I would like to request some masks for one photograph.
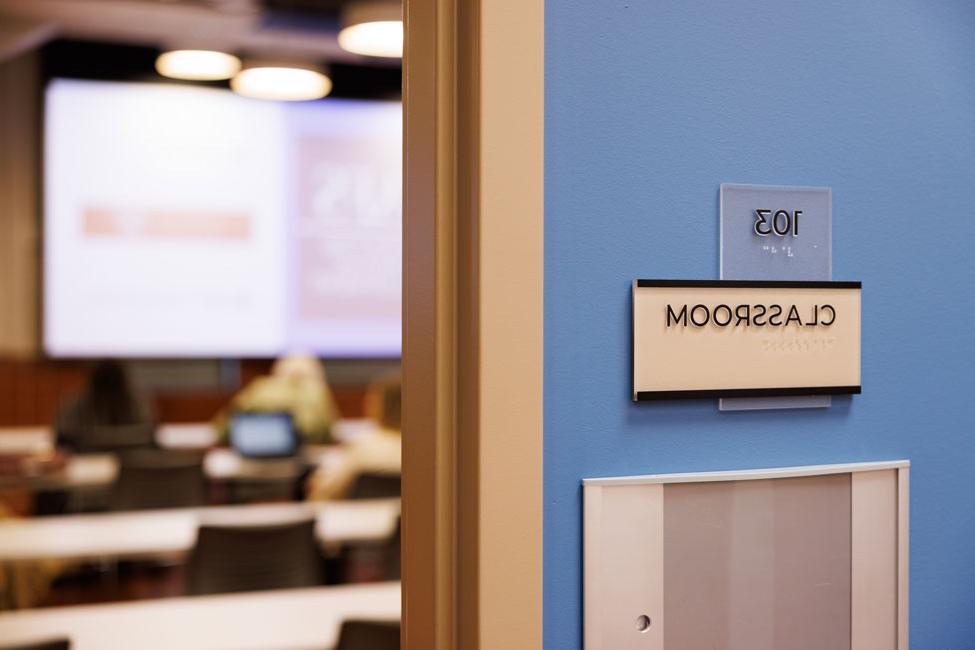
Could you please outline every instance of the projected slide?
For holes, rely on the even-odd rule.
[[[45,256],[44,336],[46,351],[55,356],[268,356],[295,349],[330,356],[397,356],[400,351],[401,177],[401,116],[399,103],[334,100],[301,104],[272,103],[242,98],[222,90],[173,85],[54,80],[47,89],[45,135]]]

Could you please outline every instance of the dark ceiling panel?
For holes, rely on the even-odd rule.
[[[137,80],[142,81],[160,78],[154,68],[154,62],[160,52],[157,48],[78,40],[57,39],[45,45],[42,50],[43,71],[46,78],[61,77],[109,80]]]
[[[331,34],[337,33],[341,26],[340,19],[342,2],[335,0],[264,0],[262,4],[261,23],[266,28],[308,32],[317,32]]]
[[[171,83],[175,80],[162,78],[154,69],[154,62],[160,52],[158,48],[110,43],[76,40],[59,39],[47,44],[42,51],[44,75],[46,79],[58,77],[126,81],[163,81]],[[399,99],[401,92],[401,71],[399,67],[377,66],[342,64],[331,64],[322,62],[329,71],[335,86],[330,97],[372,99]],[[228,82],[183,82],[192,84],[228,88]]]
[[[311,15],[320,15],[327,14],[336,15],[341,11],[342,7],[348,4],[348,0],[263,0],[259,3],[266,10],[284,13],[302,14]]]

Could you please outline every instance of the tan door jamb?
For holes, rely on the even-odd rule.
[[[479,1],[406,0],[404,78],[404,456],[403,647],[409,650],[497,650],[541,648],[542,632],[542,405],[543,161],[543,0],[503,0]]]

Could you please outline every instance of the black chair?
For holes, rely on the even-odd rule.
[[[124,453],[120,457],[119,475],[115,485],[112,506],[117,510],[187,507],[203,506],[207,503],[206,482],[203,467],[203,457],[199,454],[171,452],[160,450],[141,450]]]
[[[200,527],[196,544],[191,556],[188,569],[188,593],[193,594],[208,594],[315,586],[323,583],[322,559],[315,536],[315,520],[311,518],[288,523],[264,525],[227,526],[205,525]]]
[[[25,644],[20,644],[12,646],[5,645],[0,647],[0,650],[70,650],[71,645],[68,639],[63,638],[61,639],[51,639],[43,641]]]
[[[303,496],[298,489],[305,469],[298,458],[251,458],[241,457],[240,474],[228,481],[230,503],[275,502],[302,500]]]
[[[301,495],[299,478],[247,478],[234,478],[228,481],[228,501],[233,504],[271,503],[299,501],[300,499],[295,495]]]
[[[128,425],[105,425],[85,427],[76,441],[77,451],[81,453],[121,452],[129,450],[150,448],[154,446],[155,426],[150,424],[141,423]]]
[[[349,499],[369,499],[401,497],[401,478],[399,473],[361,473],[355,478],[349,491]]]
[[[383,562],[386,580],[401,580],[401,519],[399,519],[394,533],[382,546]]]
[[[343,622],[338,643],[336,650],[400,650],[400,622],[394,622],[356,620],[348,620]]]

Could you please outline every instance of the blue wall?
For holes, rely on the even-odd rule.
[[[549,0],[546,7],[545,569],[545,647],[550,650],[581,648],[581,478],[587,476],[794,465],[906,458],[912,459],[911,640],[914,650],[975,648],[975,306],[975,2],[866,2],[853,0],[709,2],[646,0]],[[636,277],[718,278],[718,187],[721,182],[833,186],[833,278],[863,280],[863,396],[835,400],[831,410],[721,414],[713,401],[635,405],[630,402],[629,282]]]

